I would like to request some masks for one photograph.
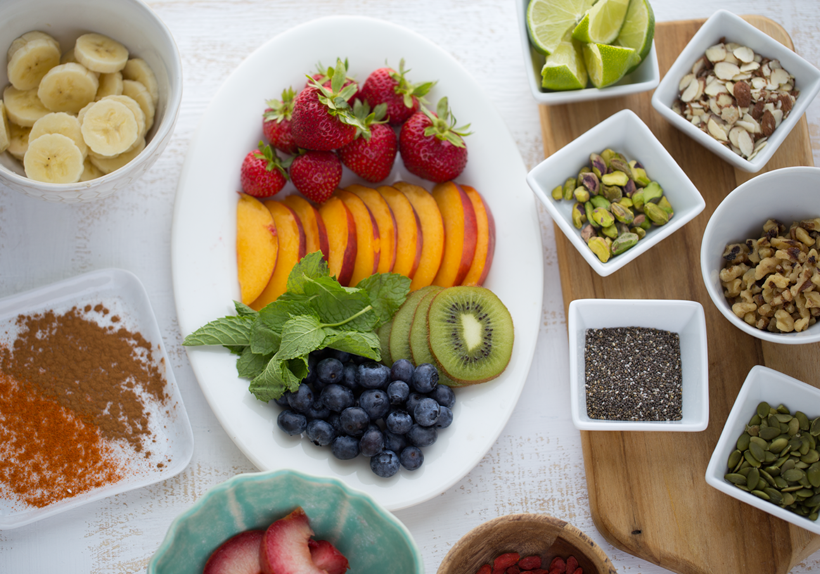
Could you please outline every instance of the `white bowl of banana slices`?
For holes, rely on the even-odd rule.
[[[74,203],[97,200],[129,186],[147,171],[167,145],[176,122],[182,93],[182,72],[179,52],[168,28],[141,0],[3,0],[0,4],[0,60],[5,54],[6,64],[0,71],[0,185],[52,202]]]

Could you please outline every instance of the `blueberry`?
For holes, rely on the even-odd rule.
[[[317,365],[317,377],[320,382],[326,385],[339,382],[343,375],[343,365],[338,359],[332,358],[324,358]]]
[[[281,412],[277,419],[278,426],[286,433],[291,436],[298,435],[304,432],[307,426],[307,419],[304,415],[296,413],[288,409]]]
[[[314,394],[308,385],[304,383],[301,383],[296,391],[288,396],[288,402],[291,409],[298,412],[307,413],[314,401]]]
[[[275,400],[276,404],[284,408],[289,408],[289,405],[288,398],[291,393],[287,390],[282,396],[276,399]]]
[[[412,378],[415,368],[409,360],[405,359],[399,359],[392,364],[391,371],[391,381],[403,381],[409,384],[412,380]]]
[[[433,398],[425,397],[419,401],[413,412],[413,417],[419,425],[427,427],[434,425],[439,416],[440,410],[440,406]]]
[[[372,426],[367,429],[359,441],[360,451],[363,456],[370,457],[374,456],[379,453],[384,449],[384,436],[377,426]]]
[[[441,406],[445,407],[452,408],[455,403],[455,393],[451,388],[445,385],[437,385],[433,391],[428,395],[437,401]]]
[[[308,418],[313,419],[326,420],[331,412],[319,398],[317,398],[305,414],[306,414]]]
[[[398,456],[393,451],[385,450],[370,459],[371,470],[377,475],[384,478],[388,478],[396,474],[399,470],[400,465]]]
[[[318,446],[326,446],[330,444],[336,436],[336,432],[331,424],[323,420],[312,420],[307,426],[306,432],[309,439]]]
[[[427,363],[423,363],[417,366],[412,376],[412,386],[418,393],[429,393],[437,386],[439,377],[438,371],[434,365]]]
[[[343,428],[342,428],[340,420],[340,414],[336,412],[332,412],[326,419],[328,423],[332,426],[338,436],[339,435],[344,434]]]
[[[301,381],[311,385],[315,383],[317,379],[316,372],[316,367],[319,361],[319,360],[312,352],[308,357],[308,370],[309,368],[308,376]]]
[[[394,452],[401,452],[407,445],[407,441],[404,435],[398,435],[387,430],[384,432],[385,442],[385,449],[390,450]]]
[[[399,459],[402,466],[411,471],[416,470],[423,464],[424,458],[421,449],[415,446],[409,446],[402,450]]]
[[[368,362],[358,366],[358,383],[363,387],[370,389],[383,389],[387,386],[390,374],[390,370],[386,366],[373,362]]]
[[[350,360],[357,365],[359,365],[372,360],[366,357],[358,355],[352,354]]]
[[[418,424],[414,424],[406,436],[410,444],[421,448],[428,446],[436,442],[437,434],[435,427],[423,427]]]
[[[340,412],[349,407],[353,406],[355,399],[352,391],[348,388],[339,384],[330,384],[323,389],[320,396],[322,403],[330,410],[336,412]]]
[[[348,363],[348,364],[344,366],[343,377],[339,382],[341,384],[352,390],[356,390],[358,387],[358,367],[352,363]]]
[[[371,389],[363,392],[359,397],[358,404],[368,415],[373,422],[386,416],[389,411],[390,405],[386,392],[378,389]]]
[[[355,458],[359,453],[359,443],[357,439],[349,436],[337,436],[331,444],[331,451],[335,457],[341,460],[347,460]]]
[[[388,399],[391,405],[399,405],[404,403],[407,399],[409,395],[409,387],[407,383],[401,380],[397,380],[390,383],[387,388]]]
[[[403,435],[407,433],[411,428],[413,424],[413,419],[406,411],[397,410],[390,413],[385,420],[386,429],[392,433]]]
[[[406,411],[412,416],[417,405],[425,396],[419,393],[415,392],[411,392],[405,404]]]
[[[367,413],[361,407],[350,407],[342,410],[340,417],[340,423],[344,432],[353,437],[358,437],[362,435],[370,423],[370,419]]]
[[[449,407],[441,406],[439,416],[436,422],[436,428],[446,428],[450,426],[453,420],[453,415],[452,411]]]
[[[351,357],[350,353],[334,349],[330,349],[327,356],[338,360],[342,363],[347,363]]]

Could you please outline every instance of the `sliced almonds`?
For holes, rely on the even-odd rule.
[[[128,150],[137,139],[141,136],[134,113],[123,103],[108,98],[96,103],[85,113],[81,129],[85,141],[89,148],[98,154],[109,157],[116,156]]]
[[[79,149],[71,139],[61,134],[46,134],[30,142],[23,163],[27,177],[34,180],[49,183],[74,183],[78,181],[83,171],[83,156]]]

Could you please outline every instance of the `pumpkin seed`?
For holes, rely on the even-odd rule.
[[[779,412],[773,416],[781,423],[789,423],[794,417],[790,414],[787,413],[785,414]]]
[[[795,417],[799,422],[799,426],[800,430],[807,431],[809,430],[809,422],[808,418],[804,413],[800,411],[796,411]]]
[[[792,418],[788,423],[788,434],[791,436],[796,435],[799,430],[799,420],[795,418]]]
[[[780,475],[780,471],[779,467],[773,466],[769,466],[764,469],[769,475],[773,477],[778,476]]]
[[[765,488],[764,491],[769,497],[771,502],[780,505],[783,501],[783,497],[781,493],[773,488]]]
[[[771,486],[775,486],[775,483],[773,478],[769,473],[764,470],[760,470],[759,473],[762,478]]]
[[[794,464],[796,469],[805,470],[807,469],[809,465],[808,464],[803,462],[804,461],[798,461]]]
[[[759,437],[766,440],[771,440],[780,435],[781,433],[779,428],[770,427],[766,426],[767,427],[761,427],[758,434]]]
[[[728,468],[732,469],[737,466],[740,461],[742,457],[741,451],[735,449],[731,454],[728,460]]]
[[[752,490],[751,493],[760,498],[768,501],[770,499],[769,495],[762,491],[758,490]]]
[[[809,498],[814,496],[814,492],[811,490],[807,488],[802,489],[795,492],[795,496],[806,498]]]
[[[794,497],[791,493],[787,492],[783,492],[783,505],[788,506],[793,505],[795,501]]]
[[[790,411],[789,410],[786,406],[781,403],[776,409],[777,413],[783,414],[790,415]]]
[[[748,449],[749,444],[751,437],[748,433],[744,432],[738,439],[736,446],[738,450],[742,452]]]
[[[759,425],[754,425],[750,426],[746,426],[746,432],[751,436],[758,436],[759,430]]]
[[[762,446],[755,442],[751,442],[749,446],[749,451],[752,455],[757,461],[765,461],[765,452],[766,452]]]
[[[753,489],[756,488],[760,477],[758,469],[752,469],[746,476],[746,485]]]
[[[795,486],[790,486],[786,488],[781,489],[781,492],[785,493],[788,492],[794,492],[800,490],[802,490],[803,487],[800,485],[793,485]]]
[[[788,440],[784,438],[775,438],[769,446],[769,451],[776,453],[781,453],[786,446],[788,446]]]
[[[794,469],[795,465],[795,464],[794,460],[790,459],[786,461],[780,466],[781,470],[781,475],[782,477],[785,473],[785,472],[789,470]]]
[[[774,478],[775,482],[775,486],[779,489],[789,488],[788,487],[788,483],[780,476],[778,476]]]
[[[791,469],[781,473],[781,476],[786,480],[790,482],[796,482],[800,480],[803,476],[804,478],[805,474],[802,470],[796,469]]]
[[[812,420],[810,426],[810,433],[814,436],[816,437],[820,435],[820,417],[819,417]]]
[[[763,401],[758,405],[756,410],[759,417],[764,418],[768,416],[770,412],[770,406],[767,402]]]
[[[809,467],[806,471],[807,476],[809,480],[813,487],[820,487],[820,462],[816,462]]]
[[[805,463],[811,464],[820,461],[820,453],[816,450],[809,450],[805,456],[801,457],[801,461]]]
[[[725,479],[734,484],[739,485],[747,485],[747,478],[740,474],[729,473],[724,476]]]

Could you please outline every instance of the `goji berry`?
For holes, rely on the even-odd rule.
[[[509,567],[517,564],[521,556],[517,553],[506,553],[497,557],[494,561],[493,566],[493,570],[497,570],[502,569],[506,570]]]
[[[506,568],[502,568],[504,567],[500,568],[495,568],[492,570],[492,574],[506,574]]]
[[[521,570],[527,570],[540,569],[542,564],[541,558],[538,556],[530,556],[523,558],[519,561],[518,565]]]
[[[530,571],[529,570],[530,574],[549,574],[548,570],[541,569],[537,569],[535,570]]]
[[[485,564],[475,573],[478,574],[490,574],[492,573],[492,569],[490,565],[489,564]]]
[[[556,557],[551,561],[549,569],[551,574],[554,570],[559,574],[565,574],[566,570],[566,562],[560,557]]]
[[[509,567],[508,567],[506,571],[506,574],[520,574],[521,571],[518,565],[514,565]]]
[[[583,574],[583,569],[580,567],[579,567],[572,573],[575,574]]]
[[[577,559],[573,556],[570,556],[566,562],[566,568],[568,573],[574,574],[579,566]]]

